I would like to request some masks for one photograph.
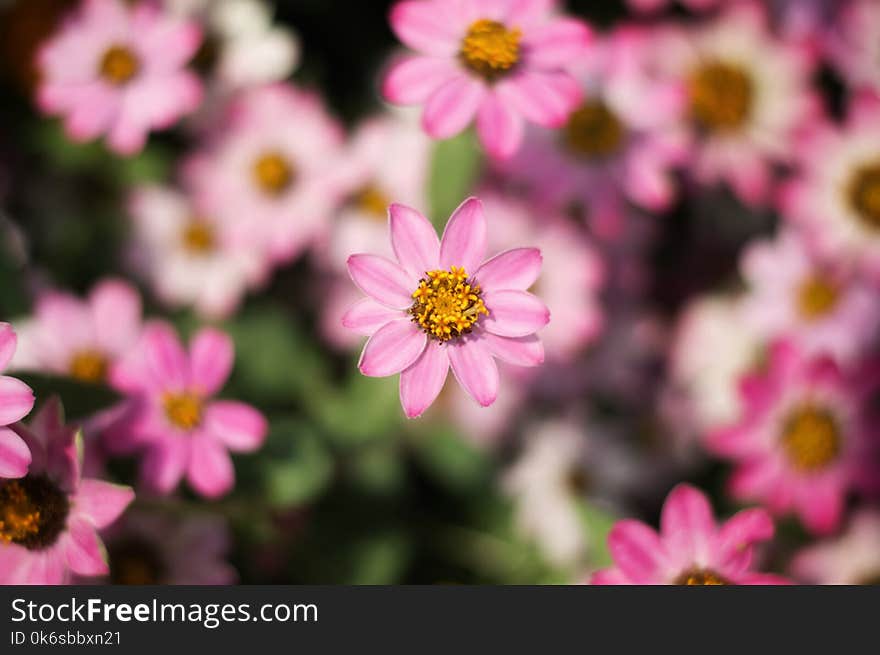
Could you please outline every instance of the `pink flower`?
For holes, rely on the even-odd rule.
[[[31,455],[26,442],[7,426],[20,420],[30,412],[34,404],[34,393],[28,386],[19,380],[8,376],[0,376],[0,478],[19,478],[26,475],[31,460]],[[17,340],[15,332],[9,324],[0,322],[0,372],[7,367],[16,349]]]
[[[132,259],[151,282],[158,297],[168,304],[175,307],[192,305],[199,315],[209,318],[225,318],[237,308],[248,289],[260,284],[266,276],[266,263],[260,252],[241,243],[230,228],[194,206],[185,195],[170,188],[155,186],[137,188],[130,197],[129,207],[136,229],[136,241],[133,247]]]
[[[852,89],[880,92],[880,14],[880,6],[873,0],[857,0],[845,5],[840,11],[840,15],[827,34],[826,47],[831,62],[841,74]]]
[[[237,244],[258,249],[271,264],[289,262],[299,255],[321,235],[339,199],[335,169],[343,136],[341,128],[326,112],[317,96],[286,85],[279,84],[251,89],[232,104],[208,147],[190,158],[184,166],[187,188],[192,190],[194,204],[228,229]]]
[[[141,303],[138,291],[124,281],[106,278],[94,286],[86,299],[80,299],[68,293],[52,291],[41,294],[37,301],[33,316],[19,324],[19,349],[14,360],[16,368],[32,370],[70,377],[85,383],[104,383],[111,366],[134,345],[141,331]]]
[[[33,459],[27,475],[21,479],[0,481],[0,580],[0,584],[63,584],[70,581],[71,573],[83,576],[100,576],[108,572],[103,546],[97,532],[117,519],[135,497],[130,488],[98,480],[81,478],[81,436],[76,428],[63,425],[61,403],[54,397],[37,412],[28,426],[18,424],[13,428],[28,445]]]
[[[831,358],[807,358],[789,342],[779,342],[770,348],[763,369],[744,378],[741,383],[742,417],[735,425],[715,431],[707,441],[712,451],[738,464],[729,485],[732,495],[737,499],[763,502],[775,515],[790,511],[797,513],[807,528],[814,533],[827,533],[837,528],[841,519],[847,494],[861,483],[868,484],[877,471],[870,471],[871,443],[878,436],[867,414],[866,400],[877,385],[876,375],[864,368],[843,372]]]
[[[880,580],[880,518],[880,514],[875,510],[864,509],[853,515],[845,532],[838,537],[811,545],[797,553],[792,562],[791,571],[798,578],[810,584],[874,585]]]
[[[260,447],[267,433],[267,421],[256,409],[241,402],[212,399],[228,378],[234,362],[233,344],[227,335],[212,328],[203,328],[192,338],[188,354],[170,325],[163,322],[150,322],[145,327],[140,341],[130,354],[113,368],[110,378],[114,387],[128,394],[137,404],[137,409],[117,436],[121,448],[145,452],[141,469],[142,479],[148,488],[162,494],[169,494],[184,476],[199,494],[213,498],[226,493],[234,485],[234,470],[228,452],[250,452]]]
[[[538,278],[542,260],[539,249],[521,248],[505,251],[483,263],[487,240],[487,226],[480,201],[470,197],[452,214],[440,241],[429,221],[415,210],[396,203],[389,208],[391,243],[397,262],[377,255],[359,254],[350,256],[347,269],[356,285],[369,296],[353,306],[342,319],[345,326],[369,337],[358,366],[364,376],[384,377],[400,373],[400,398],[407,417],[419,416],[432,404],[443,387],[450,365],[458,382],[481,406],[491,405],[497,397],[499,380],[495,357],[516,365],[535,366],[544,361],[543,345],[534,333],[549,322],[549,311],[539,299],[526,291]]]
[[[840,361],[851,361],[866,351],[880,329],[880,297],[849,266],[817,257],[806,243],[793,230],[782,231],[774,242],[762,241],[754,242],[748,247],[742,260],[742,274],[750,288],[743,309],[743,318],[762,339],[770,341],[783,337],[791,339],[808,355],[831,354]]]
[[[157,5],[143,1],[131,8],[121,0],[84,0],[80,10],[63,23],[59,32],[43,45],[37,56],[42,76],[36,99],[41,110],[49,114],[64,116],[67,134],[75,141],[88,141],[106,133],[110,147],[121,154],[133,154],[143,147],[149,131],[169,127],[182,115],[194,111],[202,99],[202,86],[196,75],[184,68],[201,44],[201,31],[197,24],[165,16]]]
[[[486,150],[495,157],[508,157],[518,149],[523,135],[524,119],[546,127],[561,127],[581,98],[580,88],[566,70],[572,61],[584,54],[591,37],[591,30],[579,21],[555,16],[549,11],[555,3],[542,0],[465,0],[455,3],[444,0],[405,0],[395,5],[390,16],[392,29],[403,43],[420,53],[395,63],[384,80],[383,90],[385,97],[394,103],[424,105],[423,127],[435,139],[444,139],[459,133],[476,118],[477,131]]]
[[[754,508],[741,511],[720,525],[716,521],[706,495],[690,485],[680,484],[670,492],[663,506],[659,533],[641,521],[626,519],[617,522],[609,534],[608,544],[615,566],[593,574],[592,584],[613,585],[724,585],[787,584],[787,580],[779,576],[754,572],[752,565],[755,544],[772,539],[775,530],[770,516],[762,509]]]

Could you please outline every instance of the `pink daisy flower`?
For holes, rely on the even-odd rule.
[[[876,585],[880,579],[880,513],[875,509],[864,509],[853,515],[845,532],[836,538],[823,541],[807,547],[796,554],[791,565],[792,575],[810,584]]]
[[[87,141],[106,134],[109,147],[121,154],[133,154],[142,148],[150,131],[170,127],[180,116],[196,110],[202,98],[202,86],[197,76],[184,67],[200,46],[202,36],[198,24],[172,18],[153,3],[141,2],[131,7],[121,0],[84,0],[79,11],[62,24],[60,31],[41,47],[37,61],[43,75],[37,93],[38,106],[46,113],[63,116],[68,135],[75,141]]]
[[[235,311],[248,289],[263,283],[267,271],[264,259],[256,249],[243,246],[230,229],[194,206],[184,194],[167,187],[149,186],[135,189],[130,198],[129,208],[136,230],[132,259],[145,277],[149,279],[157,296],[171,307],[193,306],[198,314],[207,318],[225,318]]]
[[[143,481],[149,489],[162,494],[169,494],[184,476],[198,493],[210,498],[222,495],[234,486],[234,468],[228,452],[250,452],[260,447],[267,432],[267,420],[253,407],[240,402],[212,398],[227,380],[234,362],[234,348],[230,337],[215,329],[203,328],[192,338],[188,353],[169,324],[157,321],[146,324],[140,341],[129,356],[116,364],[111,372],[112,386],[130,395],[137,407],[117,436],[121,449],[144,452],[141,471]]]
[[[26,442],[7,426],[20,420],[30,412],[34,404],[34,393],[29,387],[18,379],[7,376],[0,376],[0,478],[19,478],[25,476],[32,458]],[[16,349],[17,339],[15,332],[9,324],[0,322],[0,372],[7,367]]]
[[[494,157],[508,157],[517,150],[522,139],[525,120],[547,127],[561,127],[580,99],[581,91],[577,83],[566,71],[571,62],[584,54],[592,36],[590,28],[579,21],[555,15],[552,10],[555,3],[542,0],[464,0],[457,2],[442,0],[406,0],[395,5],[390,16],[392,29],[403,43],[420,54],[395,62],[384,81],[383,93],[391,102],[408,105],[424,105],[423,128],[435,139],[445,139],[462,131],[476,118],[477,132],[486,150]]]
[[[836,21],[827,33],[826,50],[833,66],[837,69],[852,89],[880,92],[880,6],[873,0],[858,0],[848,4],[841,9]]]
[[[847,266],[817,258],[796,232],[785,230],[773,241],[758,241],[747,247],[742,262],[742,274],[750,287],[743,310],[743,317],[766,342],[787,336],[807,355],[830,354],[840,361],[849,361],[863,353],[876,337],[880,328],[880,300],[875,291]]]
[[[709,436],[708,443],[712,451],[738,464],[729,485],[732,495],[740,500],[760,501],[776,514],[796,512],[807,528],[815,533],[827,533],[837,528],[842,517],[846,495],[861,483],[867,484],[877,471],[870,471],[870,443],[878,436],[866,413],[866,400],[877,385],[876,375],[864,369],[844,373],[831,358],[807,358],[789,342],[780,342],[769,348],[764,369],[743,378],[741,385],[743,415],[735,425],[718,430]]]
[[[549,322],[549,311],[539,299],[526,291],[539,276],[542,259],[539,249],[522,248],[505,251],[484,262],[488,230],[480,200],[469,198],[452,214],[440,241],[430,222],[416,210],[394,203],[389,210],[391,243],[397,262],[377,255],[359,254],[349,257],[348,268],[353,281],[368,297],[355,304],[342,319],[345,326],[369,337],[359,361],[360,372],[371,377],[384,377],[400,373],[400,398],[406,416],[419,417],[433,402],[443,387],[450,365],[458,382],[481,406],[491,405],[497,397],[499,380],[495,357],[516,365],[535,366],[544,360],[543,344],[534,333]]]
[[[27,475],[21,479],[0,481],[0,560],[0,584],[63,584],[69,582],[72,574],[83,576],[100,576],[108,572],[104,549],[97,532],[117,519],[135,497],[130,488],[98,480],[81,478],[81,437],[77,428],[63,425],[61,403],[55,398],[47,402],[34,416],[29,425],[18,424],[13,428],[28,445],[33,458]]]
[[[190,158],[184,168],[188,188],[192,190],[195,204],[215,220],[226,225],[235,241],[264,253],[270,262],[280,263],[292,261],[321,234],[339,200],[335,169],[343,136],[342,128],[327,113],[317,95],[301,91],[291,86],[279,84],[254,89],[245,93],[231,105],[225,119],[208,148]]]
[[[592,576],[592,584],[611,585],[726,585],[787,584],[788,580],[776,575],[754,572],[753,557],[756,544],[771,539],[774,533],[773,523],[767,512],[759,508],[745,509],[719,525],[705,494],[690,485],[680,484],[670,492],[663,506],[659,533],[641,521],[626,519],[617,522],[609,534],[608,544],[615,566],[598,572]]]

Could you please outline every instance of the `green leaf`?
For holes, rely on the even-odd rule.
[[[420,462],[425,471],[446,487],[455,491],[464,492],[483,485],[490,481],[492,473],[491,459],[485,453],[466,441],[453,431],[443,427],[433,429],[423,434],[415,434],[410,441]]]
[[[344,447],[360,446],[367,443],[386,440],[399,434],[404,419],[398,396],[398,384],[396,378],[368,378],[355,371],[343,391],[329,395],[310,404],[309,409],[314,411],[320,423],[337,445]]]
[[[375,447],[370,447],[351,453],[346,460],[346,470],[348,477],[358,489],[371,494],[386,496],[401,490],[405,482],[405,469],[398,449],[390,445],[382,445]]]
[[[35,408],[38,408],[53,395],[59,395],[65,409],[65,415],[72,420],[85,418],[110,407],[120,400],[120,396],[106,386],[84,383],[68,378],[26,373],[21,375],[17,373],[16,377],[28,384],[34,391],[36,398]]]
[[[482,153],[477,143],[473,131],[467,131],[455,137],[435,144],[431,165],[429,181],[429,199],[431,218],[436,227],[442,230],[454,209],[471,193],[482,166]]]
[[[593,565],[600,568],[609,566],[613,563],[607,545],[607,538],[610,531],[617,519],[615,516],[593,504],[583,501],[578,503],[578,507],[589,544],[590,554],[590,559]]]
[[[352,544],[350,565],[351,571],[349,579],[344,583],[360,585],[392,584],[399,581],[409,561],[411,548],[410,543],[404,534],[396,530],[389,530],[370,535]]]
[[[263,474],[262,479],[268,500],[273,506],[285,508],[298,506],[310,501],[320,494],[331,480],[333,469],[333,461],[320,439],[306,424],[292,419],[280,419],[272,422],[266,445],[260,453]]]

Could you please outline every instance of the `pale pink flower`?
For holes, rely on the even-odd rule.
[[[808,546],[796,554],[791,565],[792,574],[799,579],[811,584],[874,585],[880,581],[880,513],[875,509],[863,509],[852,516],[846,531],[837,537]]]
[[[836,529],[842,517],[846,495],[861,484],[868,484],[877,472],[870,469],[871,443],[878,436],[866,412],[866,401],[877,384],[876,375],[864,368],[843,372],[831,358],[806,358],[790,343],[782,341],[771,346],[761,369],[743,379],[741,385],[743,415],[735,425],[715,431],[707,440],[712,451],[738,464],[729,484],[730,491],[736,499],[761,502],[776,514],[795,512],[809,530],[815,533],[827,533]]]
[[[327,113],[317,95],[301,91],[291,86],[280,84],[250,89],[232,103],[207,148],[191,157],[184,165],[186,185],[193,193],[195,204],[215,220],[226,225],[236,243],[263,251],[271,262],[282,263],[292,261],[320,236],[340,198],[334,171],[343,137],[341,127]]]
[[[8,426],[20,420],[30,412],[34,404],[34,393],[28,386],[18,379],[7,376],[0,376],[0,478],[19,478],[25,476],[32,458],[27,444]],[[16,334],[10,324],[0,322],[0,371],[6,368],[15,353],[17,342]]]
[[[526,291],[538,277],[542,260],[540,251],[534,248],[511,249],[483,262],[487,241],[487,226],[480,201],[470,197],[452,214],[440,241],[431,223],[414,209],[395,204],[389,208],[391,243],[397,262],[377,255],[359,254],[349,257],[348,270],[355,284],[369,296],[350,308],[342,320],[345,326],[369,337],[358,366],[364,376],[384,377],[400,373],[400,397],[406,416],[417,417],[432,404],[443,387],[450,365],[457,380],[481,406],[492,405],[498,394],[499,377],[495,357],[517,365],[534,366],[544,361],[544,350],[535,332],[549,322],[549,311],[537,297]]]
[[[128,394],[138,407],[116,436],[119,446],[125,450],[143,452],[141,471],[143,481],[150,490],[163,494],[169,494],[184,476],[198,493],[209,498],[217,497],[229,491],[234,484],[234,468],[228,452],[250,452],[260,447],[266,435],[267,423],[263,415],[249,405],[240,402],[213,398],[226,381],[233,367],[234,349],[231,339],[225,334],[212,328],[203,328],[190,340],[189,353],[185,350],[171,326],[163,322],[151,322],[145,326],[141,339],[128,357],[117,363],[111,372],[111,380],[114,387]]]
[[[581,98],[581,89],[565,69],[583,54],[592,37],[591,29],[579,21],[558,16],[552,11],[556,3],[543,0],[465,0],[458,2],[443,0],[404,0],[393,7],[390,18],[392,28],[400,40],[419,54],[395,62],[384,81],[383,93],[391,102],[408,105],[425,105],[422,120],[425,130],[436,139],[448,138],[462,131],[475,119],[478,134],[486,150],[495,157],[507,157],[514,153],[521,143],[526,120],[547,127],[561,127]]]
[[[259,251],[241,244],[231,229],[198,208],[183,193],[167,187],[145,186],[134,190],[129,200],[129,210],[136,228],[132,257],[140,271],[150,282],[157,296],[172,307],[193,306],[199,315],[209,318],[224,318],[233,313],[248,290],[262,283],[267,273],[265,259]]]
[[[202,97],[202,86],[197,76],[185,67],[201,44],[201,31],[197,24],[172,18],[153,3],[140,2],[131,7],[123,0],[84,0],[79,10],[63,23],[59,32],[43,45],[36,57],[42,74],[37,93],[38,106],[46,113],[63,116],[68,135],[75,141],[87,141],[106,134],[109,147],[122,154],[133,154],[142,148],[150,130],[168,128],[181,116],[197,109]]]
[[[719,525],[705,494],[690,485],[680,483],[669,494],[663,506],[659,533],[641,521],[626,518],[616,523],[608,537],[608,544],[614,563],[614,567],[594,573],[592,584],[611,585],[723,585],[788,584],[787,579],[775,575],[755,572],[753,566],[754,546],[772,538],[774,531],[773,521],[765,510],[758,508],[744,509]]]
[[[840,73],[849,86],[855,90],[869,90],[880,93],[880,5],[874,0],[857,0],[842,7],[836,20],[828,31],[826,39],[826,50],[832,64]]]
[[[806,355],[830,354],[841,361],[850,361],[862,354],[877,336],[880,325],[880,296],[847,265],[817,257],[798,234],[790,230],[783,230],[774,241],[758,241],[750,244],[744,254],[741,266],[742,274],[749,286],[743,309],[743,318],[762,339],[769,341],[784,337],[790,338]]]
[[[115,521],[135,497],[131,488],[98,480],[81,478],[81,436],[77,428],[63,425],[61,403],[54,397],[38,411],[28,425],[18,424],[13,428],[28,445],[33,458],[27,475],[21,479],[0,481],[0,513],[5,519],[0,525],[0,584],[63,584],[69,582],[73,574],[80,576],[100,576],[108,572],[104,549],[97,532]]]

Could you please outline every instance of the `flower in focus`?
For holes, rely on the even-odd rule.
[[[105,133],[110,148],[121,154],[133,154],[142,148],[150,130],[168,128],[181,116],[195,110],[201,101],[202,87],[198,77],[184,67],[201,45],[201,29],[194,23],[175,19],[165,14],[154,4],[142,1],[132,7],[121,0],[84,0],[79,11],[63,24],[61,30],[42,46],[37,56],[42,75],[37,92],[37,102],[43,112],[64,117],[67,133],[74,141],[89,141]]]
[[[7,426],[20,420],[30,412],[34,404],[34,393],[28,386],[19,380],[8,376],[0,376],[0,478],[19,478],[25,476],[32,458],[26,442]],[[6,368],[15,353],[17,341],[16,335],[9,323],[0,323],[0,371]]]
[[[147,186],[134,189],[129,201],[129,211],[135,223],[136,235],[132,256],[151,283],[157,296],[173,307],[192,305],[201,316],[212,318],[226,317],[236,309],[248,289],[261,283],[266,273],[264,260],[260,253],[237,242],[228,227],[195,208],[182,193],[168,187]]]
[[[736,424],[716,431],[708,437],[708,444],[714,452],[735,462],[738,466],[729,484],[730,491],[736,499],[763,502],[775,515],[790,511],[797,513],[807,528],[815,533],[827,533],[837,528],[842,517],[846,495],[859,484],[868,481],[873,472],[868,470],[871,440],[877,434],[865,412],[864,403],[876,384],[875,375],[861,366],[854,371],[843,371],[830,357],[808,358],[790,343],[782,341],[771,346],[762,369],[745,377],[741,384],[742,417]]]
[[[615,585],[723,585],[784,584],[788,581],[782,577],[753,571],[754,545],[772,538],[775,526],[767,512],[759,508],[742,510],[720,525],[716,521],[707,497],[691,485],[681,484],[674,488],[664,502],[659,533],[641,521],[626,518],[616,523],[608,537],[608,544],[615,566],[595,573],[592,578],[592,584]]]
[[[226,560],[230,545],[229,530],[224,520],[216,516],[196,514],[181,519],[156,512],[129,512],[105,534],[109,566],[109,582],[113,584],[130,585],[158,584],[167,585],[231,585],[237,581],[237,573]]]
[[[192,156],[184,166],[187,188],[192,190],[194,204],[229,230],[230,238],[244,247],[252,247],[265,254],[270,263],[282,263],[292,261],[321,234],[338,200],[334,170],[342,140],[342,129],[326,112],[318,96],[279,84],[248,90],[228,108],[226,119],[206,149]]]
[[[521,248],[505,251],[484,262],[487,239],[487,226],[480,201],[470,197],[452,215],[440,241],[430,222],[414,209],[395,204],[389,208],[391,243],[397,262],[378,255],[358,254],[350,256],[347,267],[354,283],[368,296],[353,306],[343,318],[343,325],[369,337],[358,365],[362,374],[372,377],[384,377],[400,373],[400,397],[406,416],[417,417],[432,404],[443,387],[450,365],[459,384],[483,407],[493,404],[497,396],[499,380],[495,357],[516,365],[535,366],[544,360],[543,344],[534,333],[549,322],[549,311],[538,298],[526,291],[539,276],[542,259],[539,249]]]
[[[873,0],[855,0],[842,7],[837,18],[827,35],[826,48],[831,62],[854,91],[867,90],[880,93],[880,6]]]
[[[393,7],[390,17],[392,29],[402,42],[420,54],[395,62],[384,81],[383,93],[390,102],[408,105],[424,105],[423,127],[435,139],[448,138],[462,131],[476,118],[477,131],[484,146],[492,156],[504,158],[516,152],[522,140],[525,120],[547,127],[560,128],[580,100],[581,92],[577,83],[566,71],[572,60],[583,55],[592,35],[590,29],[580,21],[555,16],[547,10],[554,4],[539,0],[481,2],[474,0],[452,3],[441,0],[404,0]]]
[[[267,423],[263,415],[249,405],[235,401],[212,399],[229,377],[234,361],[233,345],[228,335],[211,328],[202,329],[193,338],[187,353],[171,326],[163,322],[151,322],[145,326],[141,339],[128,357],[117,363],[111,372],[113,387],[130,395],[137,403],[137,409],[115,435],[120,450],[144,452],[141,473],[144,484],[151,490],[163,494],[169,494],[184,476],[199,494],[212,498],[225,494],[234,484],[234,468],[228,452],[251,452],[261,446],[267,431]]]
[[[791,338],[806,355],[830,354],[840,361],[849,361],[866,352],[868,346],[877,336],[880,325],[880,296],[848,267],[833,262],[823,261],[811,253],[808,245],[793,231],[784,231],[773,241],[754,241],[748,246],[742,261],[742,274],[751,288],[744,301],[743,318],[758,335],[767,342],[783,337]]]
[[[115,521],[135,497],[130,488],[98,480],[81,478],[81,437],[76,427],[64,426],[60,402],[54,397],[38,411],[27,426],[18,424],[12,428],[28,444],[33,458],[27,475],[19,480],[0,480],[0,584],[60,584],[68,582],[72,574],[83,576],[100,576],[108,572],[104,549],[97,532]]]
[[[838,537],[806,547],[795,556],[791,566],[792,575],[811,584],[876,585],[880,579],[880,514],[875,510],[862,510],[852,516],[847,530]]]

